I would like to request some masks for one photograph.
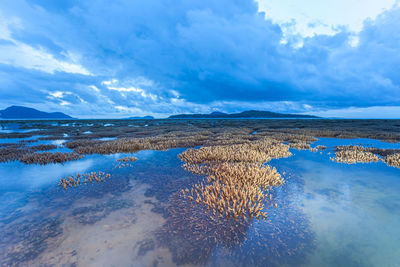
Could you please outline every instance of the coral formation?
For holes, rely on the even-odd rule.
[[[19,161],[25,164],[37,164],[44,165],[52,163],[62,163],[74,160],[78,160],[84,157],[84,155],[72,152],[65,153],[57,152],[50,152],[36,153],[36,151],[41,151],[50,150],[58,147],[54,145],[43,145],[45,144],[34,146],[26,146],[26,142],[20,142],[18,143],[10,143],[0,144],[0,162],[6,162]]]
[[[226,262],[234,262],[235,266],[280,266],[284,264],[291,266],[305,263],[306,255],[312,251],[315,237],[310,226],[309,220],[298,207],[295,197],[303,187],[301,178],[288,173],[288,178],[283,186],[279,188],[280,194],[275,189],[272,193],[274,201],[279,203],[280,209],[275,209],[270,206],[272,200],[266,199],[265,204],[268,215],[267,219],[271,223],[255,224],[244,218],[239,218],[235,220],[229,219],[224,216],[214,215],[200,205],[193,205],[188,198],[182,198],[181,192],[172,193],[166,208],[167,214],[165,223],[156,233],[157,240],[162,247],[166,247],[171,251],[173,260],[178,265],[214,265],[218,266]],[[218,257],[212,257],[217,249]],[[288,183],[295,183],[295,186],[288,186]],[[218,262],[213,261],[218,258]]]
[[[94,181],[98,183],[101,182],[105,181],[106,179],[111,177],[111,175],[107,173],[99,171],[100,172],[94,172],[82,174],[79,173],[75,176],[69,176],[66,178],[61,178],[59,184],[59,186],[63,188],[65,192],[68,188],[76,188],[83,184],[86,185],[86,184],[94,182]]]
[[[187,163],[194,164],[200,164],[218,161],[233,162],[267,162],[274,158],[288,157],[292,155],[289,151],[289,146],[269,138],[265,138],[262,140],[240,144],[217,146],[202,147],[199,149],[190,149],[184,152],[179,155],[180,159]]]
[[[326,150],[327,147],[322,145],[317,145],[316,147],[312,148],[310,148],[310,151],[314,152]]]
[[[350,164],[359,163],[365,163],[376,162],[380,161],[380,158],[376,155],[368,151],[367,152],[365,147],[359,146],[338,146],[335,153],[335,158],[331,158],[331,160],[333,160],[337,162]]]
[[[395,167],[399,167],[400,169],[400,153],[395,153],[397,154],[388,155],[386,158],[386,163],[391,166]]]
[[[399,125],[394,121],[387,120],[383,121],[369,120],[365,121],[351,120],[291,120],[289,124],[287,120],[225,120],[221,119],[201,120],[190,119],[186,120],[169,120],[144,120],[136,121],[132,120],[86,121],[59,121],[55,122],[31,121],[4,122],[17,124],[20,129],[36,130],[29,132],[0,133],[0,138],[22,138],[39,136],[36,140],[45,140],[66,139],[65,147],[73,149],[75,153],[84,155],[89,154],[101,154],[130,153],[142,150],[164,150],[181,147],[190,148],[201,146],[208,146],[242,144],[251,143],[255,141],[262,141],[266,138],[291,146],[290,148],[311,150],[315,152],[317,148],[311,148],[310,144],[318,139],[314,137],[355,138],[371,138],[394,142],[400,141],[400,135],[398,129]],[[18,160],[24,155],[56,148],[50,145],[27,146],[28,142],[33,142],[33,140],[21,140],[17,147],[5,146],[0,146],[0,162],[6,162]],[[105,137],[117,138],[114,140],[99,140]],[[91,135],[83,134],[88,131],[92,131]],[[108,128],[104,125],[113,125]]]
[[[36,151],[45,151],[52,150],[57,148],[57,146],[52,144],[42,144],[34,146],[33,146],[30,148]]]
[[[174,193],[169,200],[168,215],[165,224],[156,232],[157,240],[162,246],[168,247],[172,254],[173,261],[179,265],[187,264],[194,265],[205,265],[208,261],[210,256],[217,245],[227,248],[233,248],[243,243],[245,240],[249,226],[249,222],[241,218],[234,220],[219,216],[206,213],[204,209],[198,206],[191,204],[188,199],[183,199],[179,193]]]
[[[330,159],[337,162],[350,164],[359,163],[383,162],[390,166],[396,167],[400,167],[400,156],[399,149],[384,149],[378,148],[350,145],[348,146],[340,146],[336,147],[335,157],[331,157]]]
[[[124,158],[117,159],[117,163],[114,168],[118,168],[133,167],[133,164],[131,164],[137,160],[137,158],[135,157],[122,157]]]
[[[267,215],[263,210],[264,206],[263,202],[268,196],[269,192],[273,187],[283,184],[283,179],[276,169],[264,164],[274,158],[288,157],[292,154],[289,151],[289,146],[276,141],[276,140],[266,138],[260,141],[256,141],[242,144],[217,146],[204,147],[197,149],[190,149],[180,154],[179,157],[184,163],[183,168],[195,174],[206,175],[206,179],[204,183],[196,184],[190,189],[187,188],[181,191],[182,196],[199,205],[203,205],[208,211],[212,211],[213,215],[218,214],[227,218],[232,218],[236,220],[239,218],[247,218],[266,219]],[[269,198],[271,201],[271,194]]]
[[[30,154],[28,153],[22,156],[22,157],[18,159],[25,164],[36,164],[45,165],[51,163],[63,163],[69,161],[82,159],[85,155],[74,153],[63,153],[59,152],[53,153],[48,152],[44,152],[42,153],[36,153]]]

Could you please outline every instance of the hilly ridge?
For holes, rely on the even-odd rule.
[[[221,112],[213,112],[209,114],[185,114],[173,115],[168,118],[173,119],[179,119],[202,118],[318,118],[317,116],[298,114],[289,114],[277,113],[268,111],[248,110],[249,111],[245,111],[238,113],[234,113],[230,114]]]
[[[73,119],[72,117],[61,112],[52,112],[50,113],[37,110],[37,109],[20,106],[11,106],[3,110],[0,110],[0,118],[3,119]]]

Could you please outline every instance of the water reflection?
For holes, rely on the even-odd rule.
[[[168,151],[142,151],[133,155],[138,158],[131,168],[113,169],[116,159],[132,154],[118,154],[106,156],[92,155],[81,160],[60,165],[35,166],[16,163],[0,164],[0,265],[56,265],[97,266],[101,265],[134,266],[168,265],[253,266],[335,266],[339,265],[352,266],[395,266],[400,255],[398,249],[400,230],[400,215],[396,212],[399,208],[400,194],[399,169],[389,167],[383,164],[358,164],[350,166],[329,161],[329,155],[297,150],[294,157],[271,161],[284,176],[287,182],[273,192],[273,203],[278,203],[278,208],[267,205],[268,221],[229,220],[210,214],[201,206],[197,206],[178,196],[179,190],[199,181],[203,178],[184,171],[177,156],[184,149],[173,149]],[[104,171],[112,173],[112,178],[103,183],[95,184],[64,192],[58,186],[59,178],[78,173],[76,172]]]
[[[294,171],[303,175],[305,181],[304,194],[299,194],[299,200],[302,204],[304,213],[311,218],[311,230],[315,232],[317,245],[314,253],[310,255],[307,265],[318,266],[397,266],[400,252],[397,248],[400,234],[400,215],[397,211],[399,207],[400,200],[399,196],[400,190],[399,170],[381,163],[347,165],[330,162],[325,158],[311,153],[298,152],[296,156],[280,163],[290,165]],[[369,144],[379,147],[379,141],[367,140]],[[386,144],[391,148],[399,148],[399,144]],[[337,144],[348,142],[348,140],[337,140]]]

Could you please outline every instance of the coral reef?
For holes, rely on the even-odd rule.
[[[25,164],[36,164],[45,165],[51,163],[63,163],[69,161],[77,160],[81,159],[85,156],[84,155],[71,152],[72,153],[63,153],[59,152],[53,153],[48,152],[45,152],[41,153],[35,153],[31,154],[27,153],[18,159]]]
[[[389,166],[398,167],[400,168],[400,153],[395,153],[397,154],[388,155],[386,158],[386,162]]]
[[[179,157],[184,163],[183,168],[195,174],[206,175],[206,179],[204,183],[196,184],[190,189],[187,188],[181,191],[182,196],[199,205],[203,205],[208,211],[212,211],[213,215],[217,214],[224,217],[233,219],[246,218],[266,219],[267,215],[263,210],[264,206],[263,202],[268,196],[269,192],[272,188],[283,184],[283,179],[276,169],[263,164],[274,158],[288,157],[292,154],[289,151],[289,146],[272,139],[267,138],[260,141],[234,145],[204,147],[197,149],[190,149],[180,154]],[[271,194],[269,198],[271,201]]]
[[[203,265],[207,263],[215,247],[218,245],[228,248],[232,248],[239,245],[244,242],[249,227],[249,223],[243,219],[233,220],[207,213],[201,207],[191,204],[188,199],[183,199],[178,192],[171,196],[169,201],[168,216],[166,222],[156,234],[158,243],[162,246],[168,247],[172,254],[173,260],[177,265],[190,264],[194,265],[198,264]]]
[[[114,168],[119,168],[119,169],[127,167],[133,167],[133,164],[131,164],[137,160],[137,158],[135,157],[125,157],[123,158],[117,159],[117,163]]]
[[[22,144],[20,143],[3,143],[5,144],[0,144],[0,163],[3,162],[7,163],[10,162],[15,161],[21,158],[25,155],[29,153],[33,153],[34,152],[27,148]]]
[[[288,157],[292,155],[289,151],[289,146],[270,138],[266,138],[259,141],[249,142],[241,144],[214,146],[202,147],[199,149],[190,149],[180,154],[179,156],[182,161],[192,164],[200,164],[218,161],[233,162],[267,162],[274,158]]]
[[[73,176],[69,176],[66,178],[61,178],[59,184],[59,186],[63,188],[65,192],[68,188],[76,188],[80,186],[81,185],[85,185],[93,182],[97,182],[97,183],[105,181],[106,179],[111,177],[111,175],[107,173],[99,171],[100,172],[94,172],[82,174],[78,173],[77,175]]]
[[[188,198],[182,198],[181,192],[177,192],[171,195],[168,203],[166,220],[163,226],[156,233],[158,245],[166,247],[171,251],[174,263],[178,265],[203,265],[218,266],[225,262],[234,262],[236,266],[280,266],[284,264],[291,266],[305,263],[306,256],[314,247],[314,240],[315,236],[310,227],[310,222],[308,218],[298,207],[296,200],[297,190],[302,190],[303,186],[301,178],[288,173],[288,179],[285,184],[271,193],[278,203],[280,208],[276,209],[269,205],[273,202],[269,198],[265,200],[268,213],[268,223],[256,224],[244,218],[233,220],[224,216],[214,215],[200,205],[193,205]],[[288,186],[288,183],[295,183],[295,186]],[[217,257],[214,251],[218,251]]]
[[[400,156],[399,149],[383,149],[379,148],[349,145],[350,146],[340,146],[336,147],[335,157],[331,157],[330,159],[337,162],[350,164],[359,163],[383,162],[390,166],[395,167],[400,167]]]
[[[322,145],[317,145],[316,147],[312,148],[310,148],[310,151],[315,152],[319,151],[323,151],[326,150],[327,147]]]
[[[226,120],[220,119],[202,120],[188,119],[178,120],[168,119],[166,120],[143,120],[137,121],[133,120],[81,121],[34,121],[26,122],[22,121],[4,122],[6,124],[17,124],[20,129],[35,130],[30,132],[0,133],[0,138],[25,138],[40,135],[36,140],[45,140],[66,139],[65,146],[78,154],[84,155],[89,154],[101,154],[130,153],[142,150],[165,150],[178,147],[193,148],[199,146],[208,146],[242,144],[258,141],[264,142],[265,138],[288,145],[292,148],[304,150],[305,149],[316,152],[316,148],[311,148],[310,144],[318,139],[315,137],[352,138],[368,138],[379,139],[391,142],[400,142],[399,122],[395,120],[290,120],[289,124],[287,120]],[[18,160],[24,155],[55,148],[50,145],[25,146],[30,140],[22,140],[17,147],[0,147],[0,162],[6,162]],[[114,140],[99,140],[105,137],[117,138]],[[90,135],[84,133],[90,131]],[[112,125],[110,128],[105,125]]]
[[[26,146],[26,142],[20,142],[18,143],[8,143],[0,144],[0,162],[6,162],[19,161],[25,164],[37,164],[44,165],[54,163],[64,163],[64,162],[82,159],[84,155],[76,153],[70,152],[67,153],[55,152],[54,153],[50,152],[35,153],[36,151],[40,151],[51,150],[58,147],[54,145],[43,145],[45,144],[34,146]]]
[[[376,155],[371,152],[367,151],[368,150],[364,147],[360,146],[340,146],[336,148],[335,157],[336,158],[331,158],[331,160],[342,163],[352,164],[357,163],[365,163],[376,162],[380,161],[380,158]]]
[[[62,139],[66,134],[70,140],[89,139],[97,139],[105,137],[130,138],[152,137],[164,135],[169,133],[186,132],[196,132],[208,130],[214,133],[232,132],[249,135],[255,132],[251,137],[256,138],[259,136],[269,136],[280,133],[286,136],[285,139],[300,140],[311,142],[314,137],[349,138],[364,138],[377,139],[390,142],[400,142],[400,124],[398,120],[341,120],[311,119],[313,120],[295,119],[291,120],[277,119],[266,120],[260,119],[249,120],[233,119],[226,120],[222,119],[181,119],[177,120],[171,119],[162,119],[160,120],[81,120],[57,121],[2,121],[5,127],[9,124],[17,124],[19,129],[34,130],[29,132],[0,133],[0,138],[23,138],[41,135],[40,140],[47,140]],[[90,137],[83,133],[91,130]],[[106,123],[113,127],[105,127]]]
[[[25,220],[16,225],[11,225],[14,227],[2,227],[0,233],[0,265],[5,266],[20,266],[16,264],[24,262],[34,259],[48,247],[48,239],[62,234],[62,229],[61,225],[63,221],[62,219],[55,217],[43,218],[36,217]],[[3,250],[3,245],[6,245],[6,249]],[[27,266],[26,264],[21,266]]]
[[[30,148],[36,151],[45,151],[52,150],[57,148],[57,146],[52,144],[42,144],[34,146],[33,146]]]

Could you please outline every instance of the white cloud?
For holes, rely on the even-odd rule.
[[[34,48],[26,44],[20,42],[14,41],[11,45],[11,43],[0,44],[0,50],[2,51],[0,54],[0,63],[11,65],[15,67],[19,67],[38,70],[53,74],[55,71],[63,72],[87,75],[91,75],[89,71],[82,66],[78,64],[70,62],[60,60],[56,59],[53,55],[49,53],[42,48]]]
[[[121,105],[117,105],[119,106],[115,106],[115,110],[116,109],[121,112],[128,114],[142,115],[143,114],[143,110],[139,109],[139,108],[123,106]]]
[[[119,81],[116,79],[111,79],[113,80],[102,81],[101,84],[106,86],[107,89],[116,91],[120,92],[122,96],[126,98],[128,96],[123,92],[130,92],[137,93],[144,98],[149,98],[153,100],[153,101],[157,100],[157,96],[151,93],[146,92],[146,90],[141,88],[133,87],[135,86],[124,87],[119,85]],[[153,85],[153,83],[146,79],[145,84],[148,85]],[[128,82],[124,82],[127,83],[134,83],[134,81],[130,81]]]
[[[62,106],[71,105],[71,103],[67,101],[62,100],[59,104]]]
[[[59,60],[52,54],[42,47],[35,48],[27,44],[12,38],[11,34],[10,27],[22,29],[23,27],[20,19],[13,17],[9,18],[0,13],[0,41],[5,40],[8,42],[0,43],[0,63],[11,65],[15,67],[19,67],[38,70],[53,74],[55,71],[63,72],[87,75],[92,75],[88,70],[78,63],[79,55],[76,54],[69,51],[60,53],[61,55],[69,59],[69,61]]]
[[[100,92],[99,88],[94,85],[89,85],[89,89],[90,88],[97,92]]]
[[[49,95],[55,98],[62,98],[64,94],[64,93],[60,91],[57,91],[53,92],[49,92]]]
[[[130,108],[141,108],[144,113],[159,114],[220,111],[233,112],[249,109],[264,109],[281,112],[301,112],[323,108],[330,109],[339,107],[396,105],[400,104],[399,45],[399,9],[385,12],[374,21],[367,21],[360,33],[348,14],[358,17],[374,17],[381,9],[377,5],[385,2],[367,0],[361,4],[373,9],[373,14],[360,10],[353,0],[348,1],[328,2],[336,8],[327,7],[327,1],[284,2],[273,0],[260,0],[272,5],[267,11],[267,20],[260,14],[254,1],[207,0],[198,2],[179,0],[172,9],[167,2],[154,0],[138,1],[121,0],[116,6],[104,0],[72,1],[66,6],[47,1],[17,0],[13,1],[0,1],[0,8],[8,17],[0,20],[0,81],[0,98],[5,106],[9,103],[32,104],[40,103],[46,97],[52,105],[46,108],[75,112],[74,117],[84,113],[88,116],[119,117]],[[310,34],[329,31],[338,33],[332,36],[318,35],[311,38],[302,38],[309,33],[298,34],[303,25]],[[349,25],[351,32],[337,25]],[[73,75],[90,72],[94,75]],[[283,7],[289,10],[278,11]]]
[[[377,15],[390,8],[396,3],[396,0],[335,0],[337,1],[321,0],[291,1],[287,2],[279,0],[256,0],[259,4],[259,10],[265,12],[267,18],[271,19],[284,27],[288,33],[298,33],[304,36],[312,37],[315,34],[326,34],[333,35],[341,30],[336,27],[343,25],[347,26],[351,31],[358,32],[362,29],[364,20],[369,19],[375,19]],[[287,23],[293,21],[294,19],[295,23]]]

